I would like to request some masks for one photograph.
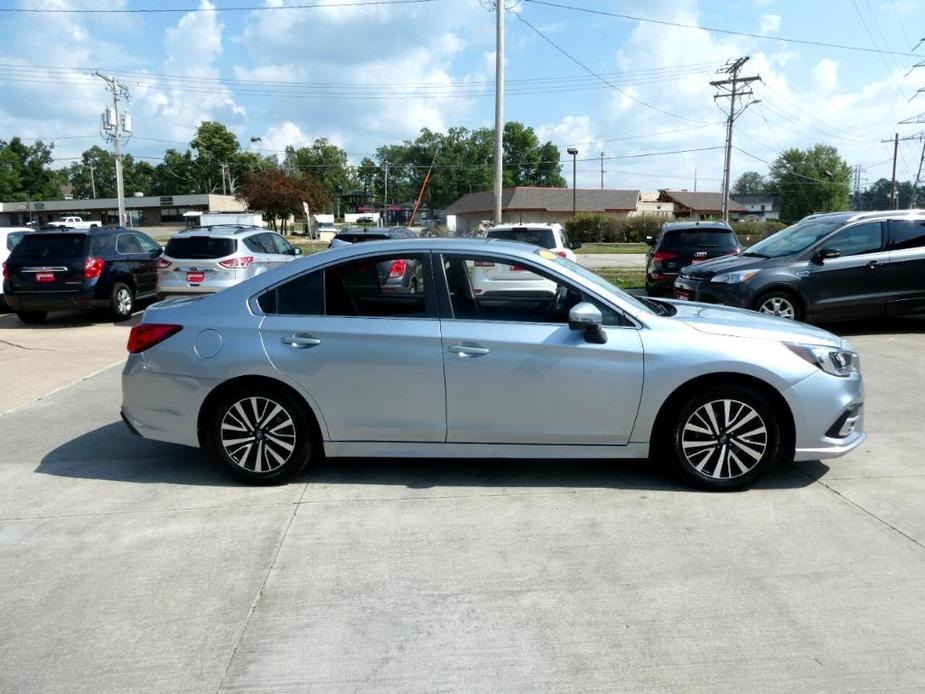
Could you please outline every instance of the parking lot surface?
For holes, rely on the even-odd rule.
[[[118,422],[119,368],[115,366],[0,417],[0,692],[686,691],[691,692],[922,691],[925,673],[925,484],[920,401],[925,384],[925,321],[911,319],[840,328],[858,345],[867,382],[867,443],[843,459],[782,467],[749,492],[712,495],[688,490],[647,462],[490,462],[357,460],[322,462],[291,485],[267,489],[238,486],[201,451],[136,439]],[[19,367],[15,360],[0,362],[5,384]],[[2,339],[16,342],[25,331],[9,330]]]

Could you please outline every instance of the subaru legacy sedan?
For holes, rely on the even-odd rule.
[[[130,335],[123,379],[122,417],[133,432],[150,439],[208,448],[238,478],[259,485],[291,480],[313,457],[620,458],[654,457],[671,461],[684,480],[708,489],[727,490],[745,487],[781,460],[812,460],[843,455],[863,442],[863,382],[857,354],[847,341],[812,326],[737,309],[671,300],[637,299],[549,250],[504,240],[431,239],[395,240],[357,244],[303,258],[208,297],[170,300],[150,306]],[[474,293],[472,279],[480,262],[515,266],[549,284],[547,292]],[[395,262],[415,263],[421,270],[419,291],[412,293],[389,292],[376,268]]]

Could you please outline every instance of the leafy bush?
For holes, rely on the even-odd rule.
[[[583,243],[619,243],[642,242],[647,235],[654,235],[658,233],[663,220],[658,218],[642,216],[620,219],[611,216],[599,215],[588,213],[579,213],[573,218],[566,221],[565,226],[570,237]]]
[[[730,223],[740,240],[745,245],[751,245],[769,236],[786,227],[785,224],[777,220],[755,221],[757,220],[743,220]]]

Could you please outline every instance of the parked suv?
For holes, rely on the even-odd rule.
[[[487,238],[495,238],[526,243],[545,248],[568,260],[577,261],[574,251],[581,247],[581,243],[577,241],[573,242],[569,240],[566,230],[559,223],[526,223],[524,224],[503,224],[494,226],[488,229],[486,233]]]
[[[852,212],[812,215],[756,244],[735,258],[721,258],[683,269],[675,284],[675,297],[741,307],[791,319],[823,322],[832,320],[855,319],[925,311],[925,212],[918,210],[856,213]]]
[[[5,262],[11,252],[19,242],[24,235],[33,231],[33,229],[28,227],[9,227],[5,228],[0,228],[0,263]],[[2,287],[2,282],[0,282],[0,309],[5,309],[6,305],[3,298]]]
[[[157,276],[157,262],[162,249],[152,238],[138,231],[112,227],[96,227],[91,229],[75,229],[24,234],[3,266],[3,292],[7,303],[25,323],[41,323],[50,311],[82,309],[108,309],[115,320],[129,319],[137,301],[154,296]]]
[[[673,222],[663,224],[657,239],[650,236],[645,238],[651,248],[647,256],[646,291],[649,296],[671,296],[675,280],[682,268],[688,265],[701,263],[713,258],[741,253],[742,247],[734,231],[728,224],[721,222],[695,222]]]
[[[179,233],[169,241],[157,267],[157,293],[160,298],[215,293],[292,260],[303,252],[279,234],[260,227],[220,225],[187,230]]]

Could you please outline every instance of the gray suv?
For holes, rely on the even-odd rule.
[[[684,268],[674,285],[675,298],[742,307],[785,318],[818,322],[876,317],[925,311],[925,210],[902,211],[850,212],[812,215],[756,244],[739,255],[716,259]]]
[[[158,263],[157,293],[159,298],[180,295],[191,295],[217,292],[290,261],[303,253],[279,234],[259,227],[245,226],[213,226],[183,231],[169,241]]]

